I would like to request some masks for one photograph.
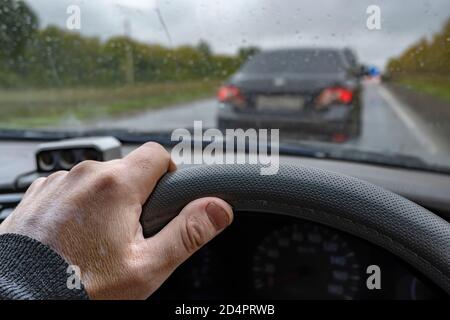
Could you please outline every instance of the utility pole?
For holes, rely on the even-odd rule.
[[[158,17],[160,23],[163,28],[164,31],[168,40],[169,46],[170,47],[172,47],[172,39],[170,33],[164,20],[161,12],[159,8],[157,7],[156,6],[155,11]]]
[[[125,61],[124,65],[125,77],[126,84],[134,84],[135,79],[134,70],[133,49],[131,45],[128,41],[131,41],[131,24],[129,20],[125,18],[124,23],[124,34],[127,40],[125,51]]]

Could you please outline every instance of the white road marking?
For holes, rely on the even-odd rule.
[[[407,109],[391,92],[382,85],[378,86],[378,91],[381,96],[411,132],[414,136],[430,153],[435,154],[437,153],[439,149],[435,142],[425,130],[424,125],[420,123],[420,121],[417,116],[416,116],[409,111]]]

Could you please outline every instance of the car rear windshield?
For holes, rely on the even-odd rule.
[[[261,53],[256,55],[245,64],[242,69],[242,73],[259,73],[257,74],[266,73],[335,73],[345,69],[345,64],[342,59],[342,57],[338,52],[329,50],[309,50],[305,51],[295,50],[290,51],[277,51]]]

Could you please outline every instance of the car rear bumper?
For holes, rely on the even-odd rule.
[[[291,113],[277,114],[272,114],[262,113],[255,111],[236,111],[233,106],[226,104],[219,104],[218,125],[220,129],[233,128],[239,128],[246,129],[250,128],[261,129],[278,129],[291,132],[318,134],[325,134],[348,133],[352,122],[352,107],[340,105],[318,112],[312,112],[308,115]]]

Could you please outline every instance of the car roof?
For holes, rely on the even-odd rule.
[[[261,53],[287,53],[306,52],[330,52],[343,53],[343,50],[338,48],[324,47],[294,47],[290,48],[286,48],[268,49],[262,50]]]

